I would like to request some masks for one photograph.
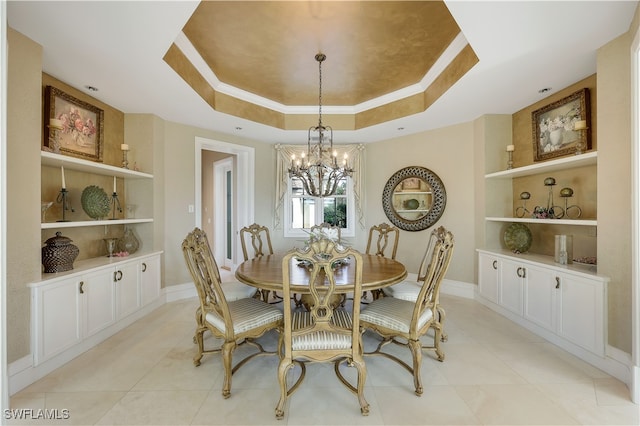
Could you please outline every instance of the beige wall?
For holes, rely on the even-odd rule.
[[[447,278],[469,283],[475,283],[473,263],[475,246],[474,233],[474,158],[473,123],[465,123],[436,130],[366,145],[365,211],[367,227],[383,222],[389,222],[382,208],[381,198],[384,186],[393,173],[407,166],[421,166],[429,169],[440,177],[446,189],[447,201],[445,211],[435,226],[444,226],[454,233],[456,246]],[[405,264],[409,272],[416,273],[423,255],[430,229],[417,232],[401,231],[397,258]],[[356,247],[361,248],[366,246],[366,229],[356,239]]]
[[[608,340],[611,345],[631,354],[631,303],[632,299],[631,260],[631,135],[631,88],[630,69],[631,42],[638,28],[612,41],[598,50],[597,58],[598,70],[597,80],[598,88],[598,134],[600,142],[598,149],[598,237],[598,271],[612,279],[608,287]]]
[[[6,260],[7,282],[7,362],[12,362],[30,353],[30,294],[26,284],[39,278],[40,274],[40,211],[36,206],[40,206],[40,151],[42,112],[42,47],[9,28],[7,33],[9,58],[8,62],[7,121],[7,162],[7,232],[6,236],[7,246]]]

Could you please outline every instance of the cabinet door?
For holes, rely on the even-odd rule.
[[[36,344],[35,355],[36,353],[35,365],[67,349],[80,342],[82,338],[81,323],[81,306],[82,302],[79,287],[79,281],[76,277],[67,280],[63,280],[41,288],[36,291],[34,295],[36,330],[35,334]]]
[[[502,259],[499,271],[499,304],[509,310],[519,315],[523,314],[523,279],[526,278],[527,269],[519,263],[506,259]]]
[[[558,334],[568,340],[603,357],[605,351],[604,328],[605,321],[604,314],[604,284],[600,281],[567,274],[560,275],[559,312]]]
[[[127,263],[117,266],[113,275],[113,279],[115,283],[117,305],[116,305],[117,319],[124,318],[137,310],[140,306],[139,287],[138,270],[138,266],[136,262]]]
[[[85,328],[84,333],[86,337],[90,336],[110,325],[114,324],[116,319],[115,304],[115,297],[113,277],[113,269],[109,268],[85,275],[82,278],[80,289],[84,299],[84,308]]]
[[[479,253],[479,288],[478,290],[481,296],[495,303],[499,303],[498,296],[498,267],[499,261],[497,257],[484,253]]]
[[[140,276],[141,306],[144,306],[158,298],[160,293],[160,256],[155,256],[139,262]]]
[[[555,332],[556,316],[556,308],[557,304],[556,299],[557,287],[559,288],[560,278],[550,270],[528,265],[526,269],[526,278],[524,281],[524,317],[530,321],[548,330]]]

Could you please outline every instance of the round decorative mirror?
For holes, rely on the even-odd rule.
[[[390,221],[400,229],[408,231],[421,231],[434,225],[443,213],[446,205],[446,193],[443,183],[437,175],[427,168],[416,166],[404,168],[393,174],[384,187],[382,198],[383,210]]]

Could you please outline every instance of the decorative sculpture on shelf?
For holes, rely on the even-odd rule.
[[[531,214],[531,212],[527,209],[526,204],[526,200],[530,199],[531,195],[529,192],[524,191],[520,194],[520,198],[522,201],[522,206],[517,207],[515,213],[516,217],[521,218],[525,216],[525,214]]]
[[[580,217],[582,213],[580,206],[574,205],[568,206],[568,198],[572,197],[574,192],[572,188],[567,187],[560,190],[560,197],[564,197],[565,203],[564,212],[567,218],[572,219],[576,219]]]

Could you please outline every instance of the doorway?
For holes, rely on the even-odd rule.
[[[210,228],[210,241],[215,252],[217,234],[222,233],[223,246],[227,240],[226,235],[231,243],[229,251],[230,256],[228,261],[216,254],[216,260],[222,268],[223,264],[232,271],[243,258],[239,240],[239,229],[254,222],[254,183],[255,149],[251,147],[223,142],[206,138],[196,137],[195,142],[195,226],[203,229]],[[229,215],[230,223],[228,227],[223,227],[221,232],[209,223],[207,214],[213,212],[209,209],[204,213],[203,204],[203,198],[207,197],[203,187],[208,181],[203,179],[202,157],[209,151],[225,154],[232,163],[232,170],[228,176],[229,191],[231,195],[228,203],[231,207]],[[212,171],[208,178],[213,179],[214,175]],[[203,214],[207,219],[203,221]],[[228,193],[224,189],[223,194]]]
[[[233,236],[234,210],[234,193],[233,188],[234,174],[234,157],[230,156],[224,159],[213,162],[213,193],[211,198],[213,201],[213,208],[214,226],[213,230],[214,240],[214,255],[218,264],[224,269],[231,270],[233,266],[233,252],[235,244]]]

